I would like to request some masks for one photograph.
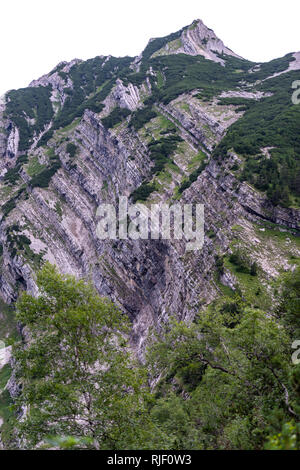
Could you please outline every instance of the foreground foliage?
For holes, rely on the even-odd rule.
[[[92,286],[69,276],[61,276],[54,267],[48,264],[36,276],[41,294],[36,298],[24,293],[17,305],[17,320],[22,323],[25,343],[16,343],[14,350],[16,378],[23,388],[14,403],[15,429],[6,445],[10,447],[35,448],[158,449],[270,449],[291,450],[300,448],[299,418],[300,414],[300,364],[293,364],[291,346],[299,331],[300,269],[285,275],[279,288],[281,296],[274,311],[268,313],[248,306],[238,293],[233,297],[220,299],[199,315],[195,322],[187,323],[172,319],[160,332],[151,334],[146,358],[148,373],[132,359],[126,339],[129,329],[129,322],[111,302],[98,296]],[[156,384],[154,390],[150,391],[149,382]]]
[[[157,401],[152,411],[152,415],[159,419],[160,425],[172,435],[178,449],[300,449],[299,427],[300,409],[300,365],[292,363],[292,342],[296,339],[299,328],[300,268],[296,272],[286,275],[282,287],[282,299],[279,307],[271,314],[244,306],[242,300],[237,297],[235,301],[221,303],[200,316],[197,322],[188,324],[174,320],[164,330],[161,335],[155,337],[148,353],[148,363],[152,370],[153,375],[160,377],[157,395]]]
[[[22,405],[27,411],[18,426],[18,437],[22,447],[28,448],[44,446],[51,436],[68,436],[75,444],[78,437],[80,446],[105,449],[143,448],[158,445],[154,442],[160,435],[158,431],[153,430],[145,409],[148,400],[143,371],[132,361],[127,347],[126,336],[128,332],[128,321],[110,301],[100,298],[91,286],[68,276],[61,276],[53,266],[46,265],[37,277],[41,293],[37,299],[24,293],[17,306],[17,318],[25,326],[26,346],[19,345],[15,347],[16,368],[17,378],[22,384],[22,392],[16,402],[16,411]]]

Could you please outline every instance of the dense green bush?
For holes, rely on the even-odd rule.
[[[74,158],[77,152],[78,148],[74,143],[71,142],[67,144],[66,149],[67,152],[71,158]]]
[[[54,154],[54,152],[51,152],[50,161],[50,166],[47,168],[43,170],[32,178],[29,183],[33,188],[36,187],[47,188],[49,185],[51,179],[54,175],[61,167],[61,163],[59,157]]]
[[[219,278],[221,276],[224,274],[224,257],[219,255],[217,255],[215,259],[217,273]]]
[[[152,119],[156,117],[157,117],[157,113],[153,110],[151,105],[136,111],[132,115],[132,117],[130,122],[130,126],[134,128],[136,131],[140,129],[148,122]]]
[[[150,156],[151,160],[155,163],[152,169],[152,174],[156,174],[163,170],[165,164],[172,161],[170,158],[176,150],[179,143],[183,141],[181,137],[177,135],[170,135],[161,138],[158,140],[153,140],[148,144],[148,148],[150,152]]]
[[[295,327],[299,330],[299,309],[295,309],[300,291],[300,269],[295,272],[287,274],[282,291],[282,304],[280,308],[280,319],[274,319],[275,307],[271,314],[248,306],[246,301],[237,295],[214,302],[206,311],[202,311],[195,321],[187,323],[173,320],[158,333],[154,333],[152,341],[148,348],[147,361],[148,371],[156,377],[161,377],[156,388],[156,399],[151,410],[151,415],[157,424],[173,438],[173,449],[260,450],[264,448],[275,450],[292,450],[300,449],[300,435],[296,425],[299,420],[300,402],[299,398],[300,366],[291,364],[291,343],[297,335]]]
[[[206,167],[206,162],[203,160],[197,169],[192,172],[189,176],[188,179],[183,182],[178,189],[178,193],[180,194],[182,193],[191,186],[192,183],[196,181],[198,177]]]
[[[1,208],[4,218],[6,218],[11,211],[16,207],[16,203],[19,198],[25,191],[24,187],[21,187],[14,195],[13,197],[4,204],[3,204]]]
[[[224,98],[219,98],[218,101],[218,105],[227,105],[225,106],[231,105],[238,106],[238,107],[235,112],[245,111],[249,109],[254,105],[255,105],[255,100],[253,99],[249,99],[238,97],[228,97]]]
[[[113,127],[131,114],[131,112],[129,109],[125,108],[115,107],[109,115],[101,120],[104,126],[108,129]]]
[[[226,158],[227,152],[232,148],[239,154],[247,158],[240,178],[249,182],[258,189],[266,192],[273,204],[289,205],[291,196],[300,197],[300,137],[299,133],[300,123],[300,108],[291,103],[291,83],[297,79],[297,72],[290,72],[281,76],[270,79],[260,86],[261,90],[265,92],[272,92],[273,95],[253,103],[246,112],[243,117],[231,126],[226,136],[215,150],[214,155],[218,158],[222,159]],[[270,159],[260,153],[263,147],[270,147]]]
[[[148,62],[150,58],[155,52],[164,47],[167,43],[175,40],[179,38],[186,27],[184,28],[183,28],[177,32],[161,38],[156,38],[150,41],[149,42],[147,46],[144,50],[142,56],[142,70],[146,70]]]
[[[50,122],[54,114],[52,104],[50,100],[52,88],[51,86],[44,87],[40,86],[38,87],[30,87],[22,89],[10,91],[7,95],[6,113],[18,128],[20,133],[19,151],[26,151],[32,142],[32,138],[35,132],[38,133],[42,131],[46,125]],[[30,124],[26,118],[34,119],[36,123]]]
[[[252,265],[245,251],[237,247],[229,257],[229,261],[237,267],[237,271],[249,274],[251,270]],[[256,275],[257,270],[254,266],[252,271],[253,275]]]
[[[131,195],[132,200],[134,203],[138,201],[146,201],[150,194],[156,190],[156,188],[155,184],[145,183],[144,183],[136,189]]]
[[[46,264],[36,277],[39,293],[37,298],[25,293],[19,298],[17,305],[17,320],[26,327],[30,336],[30,341],[24,348],[24,342],[20,341],[14,348],[14,354],[16,358],[16,375],[22,382],[22,388],[16,399],[16,408],[26,407],[31,412],[24,415],[23,419],[15,422],[15,444],[16,448],[37,449],[58,447],[65,442],[65,448],[77,447],[84,449],[147,449],[158,448],[161,444],[165,449],[168,439],[150,419],[149,410],[150,397],[147,382],[147,376],[142,368],[128,351],[127,337],[129,329],[129,320],[111,301],[99,297],[97,291],[89,284],[70,276],[61,276],[53,266]]]
[[[8,169],[7,173],[5,174],[3,179],[5,183],[9,183],[9,184],[13,185],[19,181],[20,179],[20,171],[23,165],[23,164],[28,162],[28,156],[26,155],[22,155],[17,158],[15,167]]]
[[[54,132],[53,129],[51,129],[44,134],[43,135],[39,141],[37,145],[37,147],[45,146],[48,142],[53,136]]]
[[[1,209],[2,209],[2,212],[4,215],[5,218],[16,206],[16,203],[15,198],[12,198],[3,205]]]
[[[132,59],[131,57],[117,58],[111,57],[109,58],[97,57],[74,65],[70,71],[70,77],[73,83],[73,87],[69,92],[65,104],[55,119],[53,128],[56,129],[68,126],[76,117],[81,117],[86,109],[98,113],[104,108],[103,101],[108,95],[114,86],[116,78],[123,70],[127,69]]]
[[[5,183],[14,184],[20,179],[20,173],[19,175],[20,167],[21,166],[16,166],[16,167],[9,169],[5,175],[4,174],[4,178],[3,178]]]
[[[162,137],[158,140],[153,140],[148,144],[148,148],[150,152],[150,158],[155,163],[151,171],[153,176],[157,174],[164,169],[166,163],[172,163],[172,160],[170,158],[176,150],[179,143],[183,140],[180,136],[176,135],[170,135]],[[131,195],[134,203],[138,200],[144,201],[148,198],[150,194],[156,190],[155,184],[151,184],[145,181],[141,186],[134,191]]]

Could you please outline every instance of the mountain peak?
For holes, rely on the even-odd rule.
[[[169,41],[160,49],[155,52],[152,57],[163,55],[169,55],[183,53],[194,56],[201,55],[206,58],[224,64],[224,60],[218,56],[224,54],[233,56],[238,58],[242,58],[224,45],[223,41],[218,38],[212,29],[208,28],[201,19],[196,19],[188,26],[179,31],[177,38]]]

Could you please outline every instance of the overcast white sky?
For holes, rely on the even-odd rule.
[[[0,95],[9,89],[27,86],[30,81],[48,72],[61,61],[76,58],[87,59],[97,55],[134,56],[139,54],[146,45],[150,37],[160,37],[176,31],[198,18],[202,19],[207,26],[213,29],[226,45],[245,58],[255,61],[266,61],[300,49],[300,0],[294,0],[204,0],[50,0],[0,0],[0,57],[1,63],[0,86]]]

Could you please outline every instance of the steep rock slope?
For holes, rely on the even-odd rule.
[[[174,314],[183,319],[193,318],[202,307],[229,289],[241,289],[254,305],[267,307],[272,301],[270,282],[283,270],[292,269],[299,254],[298,233],[300,224],[298,175],[300,150],[295,130],[299,125],[299,112],[290,100],[291,82],[297,78],[299,63],[292,54],[266,64],[255,64],[240,58],[227,47],[198,19],[191,25],[165,38],[151,40],[141,56],[136,58],[97,57],[85,62],[78,60],[59,64],[52,72],[35,81],[26,89],[9,92],[0,105],[0,154],[2,219],[0,227],[1,253],[0,294],[6,302],[13,302],[24,288],[36,294],[34,273],[45,260],[58,265],[61,271],[92,280],[100,294],[109,296],[129,315],[133,323],[132,343],[138,352],[142,352],[149,326],[165,322]],[[184,241],[147,240],[99,240],[96,233],[98,204],[118,202],[120,196],[129,196],[132,201],[200,203],[205,204],[205,241],[202,251],[186,252]],[[253,297],[253,290],[228,261],[228,256],[238,245],[248,250],[250,262],[258,264],[261,293]],[[262,134],[258,140],[256,126]],[[287,124],[281,132],[282,121]]]
[[[179,38],[169,42],[165,46],[154,53],[152,57],[169,54],[177,54],[182,53],[194,56],[200,55],[208,59],[224,64],[224,61],[218,56],[223,54],[239,58],[242,58],[225,46],[223,42],[215,35],[214,31],[207,27],[202,20],[195,20],[189,27],[184,28]]]

